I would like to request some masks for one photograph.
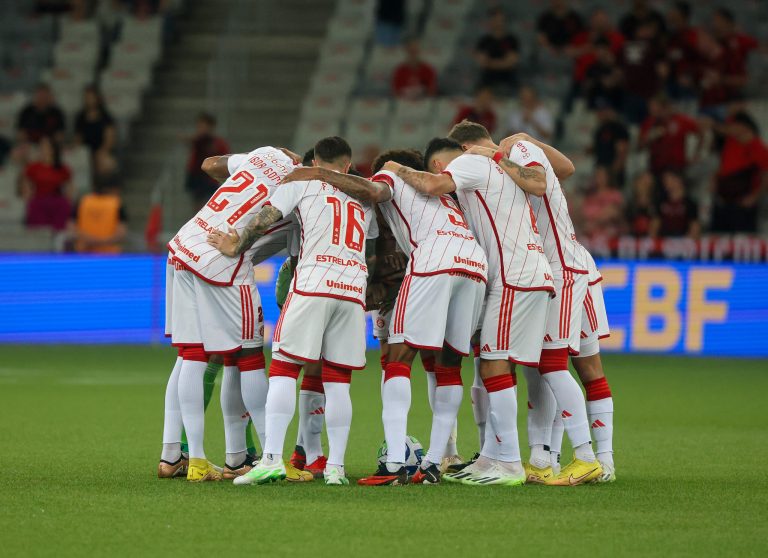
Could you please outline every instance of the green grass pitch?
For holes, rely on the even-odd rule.
[[[652,356],[608,356],[604,360],[616,402],[616,460],[619,480],[613,485],[570,488],[526,487],[507,489],[456,486],[326,487],[320,483],[237,488],[226,482],[195,485],[180,480],[162,481],[154,477],[160,449],[164,387],[175,353],[169,348],[123,347],[1,347],[0,356],[0,556],[238,556],[458,556],[768,556],[768,485],[766,471],[768,365],[766,361],[672,358]],[[355,374],[352,386],[354,418],[347,458],[347,469],[353,479],[372,471],[381,438],[378,353],[370,352],[368,370]],[[429,414],[423,374],[418,364],[413,371],[413,400],[409,431],[426,445],[429,437]],[[206,450],[213,461],[223,461],[223,436],[217,391],[207,417]],[[460,416],[459,448],[469,457],[478,444],[467,393]],[[525,448],[524,412],[520,413],[521,443]],[[287,447],[295,440],[295,423],[288,434]],[[465,363],[465,381],[471,379],[471,363]],[[520,402],[526,401],[522,381]]]

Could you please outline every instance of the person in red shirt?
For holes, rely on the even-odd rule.
[[[624,97],[624,115],[628,121],[634,124],[640,124],[647,116],[649,99],[659,93],[663,83],[663,79],[667,72],[667,68],[664,59],[664,52],[658,37],[658,30],[653,19],[639,22],[633,34],[633,38],[626,41],[623,46],[620,61],[623,73]]]
[[[603,9],[596,9],[590,17],[589,28],[575,35],[567,52],[575,59],[574,70],[574,81],[579,84],[583,81],[590,66],[596,62],[596,46],[599,40],[608,41],[615,56],[620,56],[624,42],[624,37],[614,28],[608,15]]]
[[[687,195],[685,183],[682,174],[672,171],[667,171],[662,175],[662,180],[665,196],[659,205],[657,216],[652,225],[652,236],[671,237],[687,237],[695,239],[699,237],[701,228],[698,216],[698,205]]]
[[[722,149],[719,168],[714,178],[714,198],[711,230],[721,232],[757,232],[758,204],[760,196],[768,184],[768,146],[760,139],[757,125],[751,116],[744,112],[739,112],[728,122],[719,129],[726,134]]]
[[[668,30],[666,50],[666,60],[669,67],[668,84],[670,94],[675,98],[690,98],[695,97],[697,63],[700,57],[698,46],[699,29],[690,25],[690,16],[691,8],[689,2],[681,1],[674,3],[668,12],[666,21]]]
[[[410,39],[405,43],[404,48],[406,55],[405,61],[396,67],[392,79],[392,86],[393,94],[397,97],[415,99],[435,96],[437,92],[437,74],[433,67],[421,58],[420,43],[415,39]]]
[[[495,100],[495,96],[491,87],[485,86],[480,86],[476,91],[472,105],[461,106],[454,119],[454,124],[459,124],[463,119],[483,125],[492,135],[497,125],[497,116],[494,106]]]
[[[66,227],[70,211],[71,183],[71,170],[62,163],[60,145],[51,138],[45,136],[40,140],[39,147],[40,153],[39,160],[28,164],[24,170],[21,183],[21,195],[27,202],[26,226],[31,227],[50,227],[57,231],[62,230]]]
[[[190,142],[190,153],[187,165],[186,189],[191,195],[196,206],[201,208],[220,185],[201,170],[202,162],[209,157],[230,154],[230,148],[227,142],[215,134],[216,120],[214,116],[208,113],[199,113],[196,123],[196,131]]]
[[[714,36],[724,49],[724,57],[727,62],[723,80],[728,92],[729,100],[740,99],[743,95],[743,89],[747,82],[747,62],[750,52],[758,47],[759,43],[756,39],[737,30],[733,14],[730,10],[721,7],[714,12],[711,25]]]
[[[686,153],[686,143],[688,135],[694,135],[699,139],[694,159],[698,158],[702,144],[703,134],[696,120],[684,114],[676,112],[669,99],[663,94],[652,99],[650,106],[650,115],[642,124],[640,132],[639,144],[641,148],[648,148],[650,153],[650,170],[658,178],[667,170],[682,172],[688,164]]]

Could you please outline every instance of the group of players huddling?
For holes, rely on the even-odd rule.
[[[522,133],[495,144],[483,126],[465,121],[454,126],[447,138],[432,139],[423,155],[415,150],[389,150],[374,161],[374,176],[367,179],[350,172],[352,151],[344,138],[331,137],[320,140],[305,160],[284,148],[262,147],[249,153],[208,158],[202,168],[222,186],[169,243],[167,329],[180,353],[167,385],[163,448],[157,475],[164,478],[185,476],[190,481],[233,479],[235,484],[262,484],[284,479],[302,481],[322,476],[328,485],[348,484],[343,462],[352,419],[351,372],[366,367],[365,311],[372,310],[375,333],[381,344],[383,374],[381,387],[386,453],[374,475],[358,480],[361,485],[455,482],[471,485],[574,485],[615,480],[612,446],[613,402],[599,356],[599,339],[609,335],[599,274],[591,255],[577,241],[560,181],[574,173],[573,165],[561,152]],[[252,266],[285,248],[291,256],[280,272],[289,282],[274,333],[268,379],[264,371],[262,310]],[[433,418],[428,452],[415,473],[406,471],[407,419],[411,402],[410,368],[419,352],[426,371]],[[221,469],[208,461],[203,448],[204,412],[211,391],[205,387],[206,369],[223,361],[221,401],[225,427],[226,465]],[[470,394],[480,442],[480,453],[466,464],[457,456],[455,426],[463,392],[460,361],[474,351],[476,371]],[[529,459],[523,464],[518,441],[515,366],[521,366],[528,384]],[[295,412],[297,379],[304,368],[299,397],[299,433],[296,450],[288,462],[283,459],[286,432]],[[574,449],[573,461],[560,469],[560,449],[564,431]],[[259,459],[249,435],[252,421],[264,453]],[[325,458],[320,440],[323,417],[330,448]],[[587,396],[567,368],[570,356]]]

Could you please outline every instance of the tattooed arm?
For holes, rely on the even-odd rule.
[[[524,133],[518,133],[502,140],[500,146],[503,153],[509,154],[512,147],[519,141],[527,141],[541,148],[549,161],[555,174],[560,181],[563,181],[575,173],[575,167],[572,161],[557,149]]]
[[[382,169],[393,172],[404,181],[419,192],[426,195],[433,196],[438,196],[455,191],[456,187],[452,177],[448,174],[443,173],[439,174],[434,174],[415,170],[411,168],[389,160]]]
[[[362,177],[341,173],[328,169],[317,167],[304,167],[293,171],[284,178],[281,184],[295,181],[320,180],[333,186],[350,196],[364,202],[371,203],[376,203],[389,200],[391,196],[390,190],[385,184],[378,182],[373,182]]]
[[[520,188],[526,192],[539,197],[543,196],[546,191],[546,174],[542,167],[526,167],[516,164],[507,157],[502,156],[498,161],[498,165],[511,177]],[[493,159],[499,152],[490,148],[479,146],[473,146],[466,152],[470,154],[481,155]]]
[[[225,233],[215,229],[210,232],[207,237],[207,243],[216,248],[223,254],[230,257],[234,257],[243,253],[251,247],[257,239],[264,235],[271,225],[283,218],[281,211],[270,205],[267,205],[262,208],[245,227],[241,235],[233,228],[229,226],[229,232]]]

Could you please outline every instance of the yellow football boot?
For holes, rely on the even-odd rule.
[[[548,484],[548,480],[554,476],[551,466],[544,468],[539,468],[527,462],[524,465],[526,477],[526,483],[531,484]]]
[[[286,475],[285,480],[292,482],[309,482],[314,480],[314,475],[310,472],[305,470],[301,470],[297,468],[289,462],[285,462]]]
[[[601,464],[596,460],[593,462],[586,462],[574,457],[573,461],[563,468],[559,475],[547,479],[545,484],[555,486],[574,486],[589,483],[600,477],[603,472]]]
[[[217,467],[205,459],[195,458],[190,458],[187,475],[187,480],[191,482],[221,481],[222,475],[221,469]]]

